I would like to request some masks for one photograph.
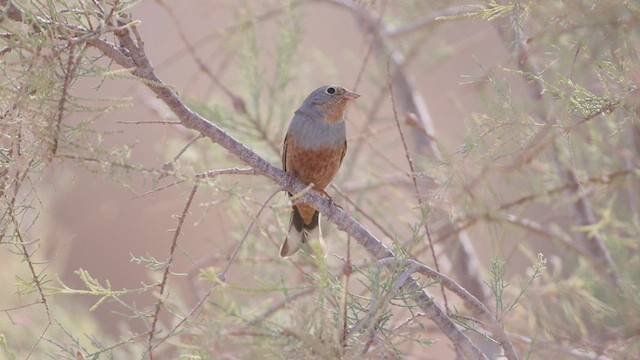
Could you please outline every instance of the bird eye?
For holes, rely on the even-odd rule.
[[[329,87],[325,90],[327,94],[328,94],[332,95],[336,93],[336,88],[332,86]]]

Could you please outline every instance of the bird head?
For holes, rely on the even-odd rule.
[[[347,104],[352,100],[357,99],[360,95],[337,85],[327,85],[318,88],[311,93],[305,100],[302,107],[309,109],[323,116],[325,120],[332,122],[342,121],[344,118],[344,114]]]

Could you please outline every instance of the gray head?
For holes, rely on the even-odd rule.
[[[344,116],[344,112],[349,101],[356,99],[361,96],[338,85],[325,85],[314,90],[304,101],[298,111],[313,117],[317,116],[321,117],[330,122],[341,121]]]

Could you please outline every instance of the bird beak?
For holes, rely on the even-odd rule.
[[[345,93],[341,96],[349,100],[354,100],[360,97],[361,95],[351,91],[345,90]]]

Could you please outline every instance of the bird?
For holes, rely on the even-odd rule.
[[[294,176],[306,185],[313,184],[313,189],[326,196],[325,188],[329,185],[337,173],[344,158],[347,148],[345,117],[347,106],[351,101],[361,96],[338,85],[324,85],[311,92],[296,111],[290,123],[284,141],[282,155],[282,165],[285,172]],[[320,213],[309,205],[304,203],[296,203],[292,209],[288,233],[280,248],[280,256],[284,258],[293,255],[312,238],[317,238],[324,253],[324,243],[320,229]]]

